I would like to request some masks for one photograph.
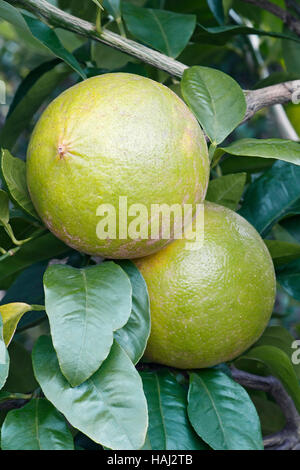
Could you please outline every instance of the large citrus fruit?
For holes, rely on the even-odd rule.
[[[151,332],[146,351],[145,358],[151,361],[179,368],[199,368],[211,366],[234,358],[244,351],[259,338],[266,326],[271,315],[275,294],[275,278],[273,264],[267,248],[256,230],[244,219],[233,211],[213,203],[205,203],[204,220],[204,245],[196,250],[191,250],[185,239],[174,241],[157,253],[135,261],[145,279],[149,291],[151,310]]]
[[[119,197],[126,198],[127,208],[135,204],[143,204],[148,211],[147,222],[150,232],[151,218],[151,204],[196,204],[204,199],[208,182],[209,166],[206,143],[202,132],[195,118],[180,98],[166,87],[147,78],[131,74],[115,73],[93,77],[70,88],[53,101],[43,113],[35,128],[29,144],[27,170],[28,187],[37,212],[51,231],[70,246],[80,251],[112,258],[123,258],[143,256],[156,251],[169,242],[172,235],[167,239],[160,237],[156,239],[124,236],[119,234]],[[100,218],[98,208],[108,204],[116,210],[116,236],[108,234],[103,240],[96,231]]]

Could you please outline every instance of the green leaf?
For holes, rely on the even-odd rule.
[[[9,357],[4,340],[3,335],[3,324],[1,316],[0,317],[0,389],[3,387],[7,379],[9,370]]]
[[[276,222],[286,216],[300,213],[300,167],[286,162],[276,161],[272,167],[250,185],[244,196],[244,201],[239,213],[249,221],[258,231],[264,237]]]
[[[148,402],[149,420],[148,438],[150,442],[150,447],[154,450],[201,450],[206,448],[203,442],[197,437],[188,420],[187,411],[187,395],[185,390],[167,370],[158,370],[160,371],[142,372],[141,375],[143,381],[144,391]]]
[[[120,0],[104,0],[103,2],[103,6],[109,13],[114,19],[120,18],[121,16],[121,11]]]
[[[9,374],[6,382],[4,386],[4,390],[15,393],[32,393],[38,386],[34,376],[32,364],[31,355],[21,344],[14,340],[9,345],[8,349],[10,360]]]
[[[12,24],[24,32],[28,32],[28,29],[25,22],[23,17],[19,11],[11,5],[6,2],[7,1],[0,0],[0,18]]]
[[[18,323],[23,315],[27,312],[33,309],[31,305],[25,303],[17,302],[15,303],[11,303],[4,305],[0,305],[0,314],[2,318],[3,324],[3,335],[6,346],[8,346],[14,335]]]
[[[225,21],[224,13],[223,2],[222,0],[207,0],[207,3],[214,16],[220,25],[223,25]]]
[[[248,138],[239,140],[226,147],[219,149],[231,155],[254,157],[269,158],[281,160],[295,164],[300,166],[300,144],[291,140],[279,139],[263,139]]]
[[[234,37],[238,35],[250,35],[265,36],[290,40],[296,43],[300,42],[299,38],[291,33],[279,33],[250,27],[241,25],[225,25],[214,27],[207,27],[202,24],[198,23],[193,38],[194,41],[205,45],[207,44],[224,45]]]
[[[0,189],[0,225],[6,226],[9,222],[9,199],[8,194],[4,191]]]
[[[7,414],[1,430],[1,446],[2,450],[74,450],[73,438],[62,415],[45,399],[41,398],[31,399],[31,401],[20,409],[12,410]]]
[[[130,282],[128,277],[120,267],[111,261],[83,269],[78,269],[63,265],[52,265],[46,271],[44,277],[45,301],[46,311],[49,318],[52,338],[62,372],[72,386],[77,386],[86,380],[97,370],[108,355],[113,342],[113,332],[126,324],[130,315],[132,303],[131,299],[132,291]]]
[[[61,43],[54,30],[44,23],[37,19],[27,15],[28,14],[21,14],[20,11],[15,8],[4,1],[0,0],[0,17],[13,24],[18,28],[26,35],[32,36],[36,39],[51,52],[64,61],[79,74],[82,78],[86,78],[85,74],[77,60],[71,53],[67,51]]]
[[[131,281],[132,289],[132,310],[128,321],[123,327],[115,332],[114,337],[135,364],[141,359],[146,347],[150,332],[150,307],[148,293],[146,284],[142,276],[136,266],[130,260],[119,260],[117,262],[126,273]]]
[[[189,418],[193,426],[200,437],[214,449],[219,450],[256,450],[263,449],[263,445],[259,420],[257,413],[253,404],[245,389],[237,383],[226,374],[220,370],[212,369],[190,374],[190,386],[188,396],[188,412]]]
[[[82,18],[86,20],[91,21],[95,20],[96,14],[96,8],[95,4],[91,1],[66,0],[57,0],[58,2],[58,6],[63,10],[68,10],[75,16]]]
[[[185,69],[181,83],[182,92],[184,99],[196,116],[207,135],[214,144],[218,144],[224,140],[237,126],[242,121],[246,111],[246,103],[244,94],[242,90],[235,80],[226,74],[218,70],[206,67],[196,66]]]
[[[271,240],[265,239],[264,241],[268,248],[272,258],[275,266],[280,266],[296,259],[300,257],[300,244],[281,241],[275,240]]]
[[[2,150],[1,163],[1,169],[4,180],[11,198],[15,204],[27,213],[32,216],[38,219],[38,217],[31,201],[27,187],[26,178],[26,166],[25,162],[18,158],[13,157],[8,150]]]
[[[290,295],[297,300],[300,301],[300,260],[295,260],[283,266],[278,270],[277,275],[277,279],[280,284],[288,293]]]
[[[180,14],[168,11],[143,8],[127,3],[123,3],[122,7],[123,17],[129,31],[134,37],[148,45],[171,57],[177,57],[185,47],[191,37],[196,25],[196,17],[193,15]]]
[[[236,211],[239,202],[243,193],[244,187],[246,182],[247,174],[245,173],[238,173],[226,175],[210,181],[207,192],[206,196],[206,200],[222,205]]]
[[[67,64],[74,70],[84,79],[86,79],[86,75],[76,58],[63,46],[59,39],[54,30],[44,23],[37,19],[27,15],[23,13],[23,18],[24,18],[29,29],[33,36],[36,38],[52,52],[56,56],[63,60]]]
[[[41,263],[36,263],[26,269],[19,275],[6,292],[0,303],[0,312],[1,310],[1,305],[16,302],[23,302],[28,304],[43,305],[45,303],[44,299],[43,276],[48,263],[46,262],[39,262]],[[17,330],[24,329],[33,326],[43,318],[47,318],[45,311],[33,311],[22,317],[18,325]]]
[[[292,343],[294,342],[295,338],[291,335],[287,329],[280,326],[268,326],[260,338],[255,344],[255,347],[259,346],[263,346],[270,345],[276,347],[280,349],[288,355],[286,356],[291,356],[292,350]],[[300,381],[300,364],[293,364],[294,369]]]
[[[252,396],[251,398],[254,404],[258,414],[261,423],[262,431],[263,436],[267,436],[274,433],[278,432],[283,429],[286,423],[285,418],[282,411],[279,406],[275,403],[267,399],[262,398],[257,396]]]
[[[58,361],[50,337],[39,337],[33,351],[33,364],[36,377],[46,397],[63,414],[73,427],[78,429],[96,442],[108,448],[116,450],[135,450],[143,446],[147,429],[147,407],[140,377],[129,358],[119,345],[115,341],[108,357],[97,372],[88,380],[75,388],[71,387],[60,371]]]
[[[71,70],[67,65],[59,63],[56,59],[41,65],[28,74],[19,87],[16,94],[5,123],[0,134],[0,140],[2,147],[11,150],[23,130],[30,124],[31,120],[40,107],[43,102],[48,99],[54,89],[70,74]]]
[[[271,159],[264,159],[257,157],[245,157],[231,156],[227,155],[219,164],[221,168],[223,175],[242,172],[246,172],[250,174],[254,173],[258,173],[270,168],[274,164],[275,160]],[[215,153],[218,154],[218,148]]]
[[[258,81],[252,89],[258,89],[270,86],[288,81],[295,80],[299,79],[299,74],[291,72],[283,71],[279,72],[274,72],[269,75],[265,78]]]
[[[27,242],[20,247],[11,255],[0,257],[0,282],[8,278],[8,277],[37,262],[56,257],[64,253],[66,253],[71,250],[62,242],[50,233],[46,233],[46,234]]]
[[[290,217],[282,221],[281,222],[281,227],[288,232],[288,234],[292,237],[290,241],[300,243],[300,219],[299,215],[294,217]]]
[[[278,348],[270,345],[260,346],[252,348],[249,352],[236,360],[235,364],[237,368],[248,371],[255,374],[264,376],[271,375],[275,376],[280,380],[287,391],[293,399],[299,412],[300,410],[300,385],[294,369],[292,365],[290,357],[285,354],[285,352]]]
[[[300,44],[294,41],[290,40],[283,40],[282,43],[282,52],[287,71],[293,73],[300,75]],[[294,36],[295,39],[299,39],[295,34]],[[287,27],[284,32],[288,31]]]

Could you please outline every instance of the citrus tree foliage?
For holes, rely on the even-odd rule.
[[[259,394],[244,388],[231,378],[230,363],[204,370],[182,371],[143,362],[143,355],[150,332],[150,309],[146,284],[135,265],[129,261],[108,261],[92,258],[67,247],[44,227],[31,202],[26,184],[25,151],[33,124],[49,101],[71,85],[92,76],[117,71],[136,73],[164,83],[183,98],[195,115],[207,136],[211,165],[211,177],[206,199],[237,211],[251,223],[263,237],[274,261],[278,284],[277,303],[270,324],[258,342],[234,362],[238,369],[264,376],[272,375],[279,379],[300,413],[300,365],[291,360],[293,343],[300,333],[300,148],[298,141],[291,140],[277,115],[265,109],[248,123],[242,124],[246,111],[245,89],[254,89],[280,82],[300,78],[300,38],[284,27],[282,21],[262,9],[237,0],[212,1],[150,0],[106,0],[102,2],[67,0],[50,1],[64,11],[120,34],[188,65],[181,80],[122,52],[61,28],[52,28],[39,16],[14,7],[10,2],[0,0],[0,18],[1,78],[8,83],[8,112],[1,110],[2,127],[0,132],[1,158],[0,223],[0,289],[4,292],[0,307],[0,405],[10,401],[23,400],[24,406],[0,413],[2,449],[157,449],[162,450],[263,449],[262,436],[278,431],[285,425],[282,411],[266,393]],[[16,89],[16,76],[22,77]],[[298,108],[298,130],[300,119],[300,104]]]

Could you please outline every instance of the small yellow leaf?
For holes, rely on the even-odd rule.
[[[3,322],[3,335],[6,346],[9,344],[15,332],[17,325],[24,313],[28,312],[28,311],[32,310],[32,306],[25,303],[17,302],[15,303],[11,303],[0,306],[0,314],[2,318]]]

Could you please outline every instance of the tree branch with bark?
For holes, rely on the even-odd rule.
[[[274,399],[284,414],[286,421],[285,427],[280,431],[264,438],[264,443],[265,449],[274,450],[300,450],[300,417],[298,412],[292,399],[288,394],[280,381],[276,377],[268,376],[267,377],[254,375],[238,369],[231,365],[231,370],[232,378],[241,385],[247,388],[263,391],[269,393]]]
[[[283,21],[283,22],[289,29],[300,37],[300,20],[296,17],[290,12],[275,4],[267,0],[241,0],[245,3],[248,3],[256,6],[266,11],[267,11],[276,16]]]
[[[130,55],[146,63],[166,72],[175,77],[181,78],[184,71],[188,66],[174,59],[141,44],[112,32],[105,29],[104,28],[100,36],[96,30],[95,25],[87,21],[83,20],[63,11],[44,0],[7,0],[11,5],[18,6],[38,16],[43,18],[46,23],[52,27],[63,28],[90,39],[100,42],[120,51]],[[267,87],[257,90],[245,91],[247,106],[247,110],[244,121],[249,119],[262,108],[271,106],[277,104],[283,104],[292,101],[293,97],[298,90],[300,95],[300,80],[295,80]],[[259,3],[267,3],[265,2],[256,2]]]

